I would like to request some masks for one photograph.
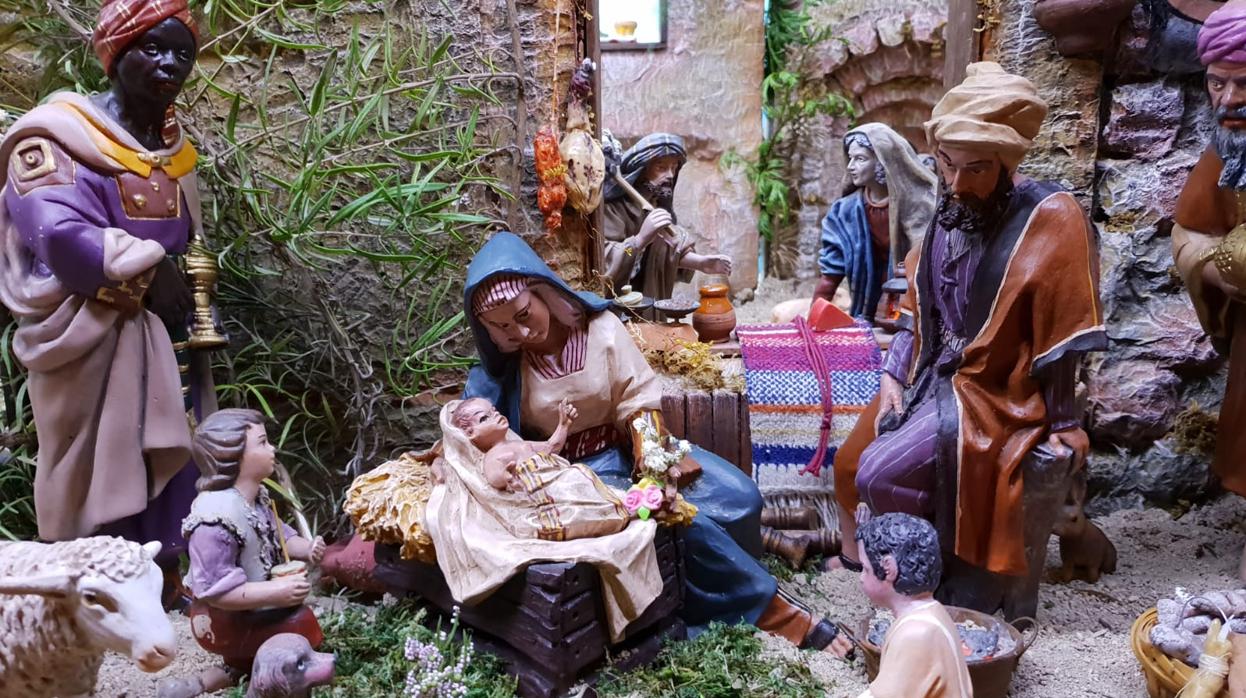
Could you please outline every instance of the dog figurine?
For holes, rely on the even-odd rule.
[[[284,633],[273,636],[261,645],[253,663],[249,687],[245,698],[309,698],[313,687],[329,685],[334,679],[335,658],[333,654],[315,652],[303,636],[291,633]]]
[[[1095,584],[1103,573],[1115,573],[1118,556],[1115,547],[1102,531],[1085,516],[1084,503],[1086,492],[1086,476],[1082,474],[1075,478],[1061,513],[1061,517],[1052,529],[1060,539],[1061,568],[1054,574],[1056,581],[1067,583],[1076,577]]]

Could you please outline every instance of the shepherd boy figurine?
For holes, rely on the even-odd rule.
[[[196,485],[199,492],[181,529],[189,544],[190,567],[186,582],[195,599],[190,609],[191,631],[203,648],[223,658],[224,667],[212,668],[191,679],[173,679],[160,687],[160,698],[185,698],[230,687],[251,670],[253,660],[264,641],[280,633],[294,633],[305,637],[314,649],[324,638],[313,611],[303,603],[310,592],[305,563],[318,564],[326,548],[323,539],[307,540],[279,521],[263,482],[274,473],[275,447],[268,442],[263,415],[253,410],[225,409],[208,416],[196,429],[190,446],[201,475]]]
[[[865,593],[874,605],[890,610],[895,618],[887,633],[882,650],[880,670],[876,678],[859,698],[972,698],[973,691],[957,628],[945,608],[932,597],[942,574],[941,553],[937,532],[928,521],[909,514],[892,513],[869,519],[869,508],[862,504],[858,509],[857,549],[863,566],[861,578]]]

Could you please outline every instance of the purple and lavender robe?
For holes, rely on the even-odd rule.
[[[145,274],[166,257],[183,253],[193,231],[200,228],[194,149],[178,135],[165,151],[149,152],[84,96],[60,92],[16,122],[0,144],[0,161],[8,165],[0,179],[0,299],[19,322],[12,349],[29,373],[28,387],[40,446],[34,491],[40,538],[56,541],[106,532],[139,541],[160,540],[164,546],[164,560],[186,548],[179,527],[194,497],[196,470],[190,460],[190,407],[198,418],[216,408],[205,357],[195,357],[194,366],[179,366],[170,332],[184,335],[185,327],[168,328],[150,311],[125,312],[117,301],[142,299]]]

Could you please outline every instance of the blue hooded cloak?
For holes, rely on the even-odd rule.
[[[821,245],[819,268],[822,275],[834,275],[844,277],[848,284],[851,300],[850,316],[871,320],[881,298],[883,284],[887,279],[888,271],[886,263],[876,259],[862,192],[859,190],[834,202],[822,222]]]
[[[685,535],[686,594],[682,616],[692,634],[700,633],[711,621],[755,623],[777,592],[776,582],[755,557],[761,550],[759,518],[762,500],[755,483],[732,464],[696,446],[691,454],[702,466],[702,476],[680,492],[700,510]],[[607,309],[610,302],[593,293],[571,290],[522,239],[506,231],[494,235],[478,252],[468,267],[463,303],[475,340],[481,363],[470,370],[463,397],[480,397],[490,400],[518,433],[525,434],[520,420],[522,391],[520,352],[502,353],[490,337],[485,327],[471,313],[471,299],[477,287],[498,274],[518,274],[549,284],[583,307],[590,317]],[[582,460],[608,485],[622,490],[630,487],[633,461],[630,449],[613,446]]]

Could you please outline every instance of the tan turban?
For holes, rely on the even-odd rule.
[[[980,62],[968,65],[966,80],[946,93],[933,110],[932,118],[925,123],[928,141],[939,145],[974,150],[988,150],[997,153],[1009,171],[1014,171],[1030,147],[1047,113],[1047,104],[1039,97],[1033,84],[1027,79],[1007,73],[997,63]]]

